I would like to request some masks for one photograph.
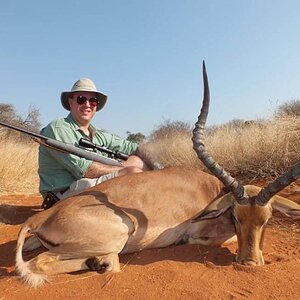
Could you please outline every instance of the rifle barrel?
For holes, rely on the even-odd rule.
[[[17,127],[13,125],[7,124],[0,121],[0,125],[29,135],[39,139],[43,140],[45,144],[53,148],[58,151],[65,151],[80,157],[84,158],[105,164],[115,166],[122,166],[122,165],[119,161],[106,157],[100,155],[89,151],[87,150],[81,149],[73,145],[64,143],[51,138],[46,137],[40,134],[34,133],[22,128]]]
[[[0,125],[1,125],[8,128],[24,133],[34,137],[39,138],[44,140],[48,138],[37,133],[29,131],[25,129],[17,127],[13,125],[7,124],[0,121]]]

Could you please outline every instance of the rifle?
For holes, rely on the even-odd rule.
[[[118,151],[114,151],[109,149],[105,147],[103,147],[91,142],[90,140],[83,138],[82,137],[79,141],[79,145],[84,147],[87,148],[91,148],[94,150],[98,150],[106,153],[111,157],[123,160],[127,161],[126,160],[128,159],[128,155],[124,153]]]
[[[92,152],[88,150],[82,149],[73,145],[64,143],[51,138],[49,138],[40,134],[35,133],[22,128],[7,124],[0,121],[0,125],[20,132],[24,133],[33,137],[35,141],[45,146],[61,152],[70,153],[83,158],[97,162],[113,166],[122,166],[122,163],[112,158],[102,156],[96,153]],[[86,147],[87,143],[85,143],[85,147],[93,148],[106,153],[113,157],[119,158],[125,160],[129,157],[125,154],[120,152],[116,152],[106,148],[90,143],[91,145],[87,146]]]

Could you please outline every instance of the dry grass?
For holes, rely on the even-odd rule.
[[[217,160],[230,172],[235,175],[255,175],[259,177],[273,175],[277,175],[285,171],[291,165],[299,161],[300,157],[300,118],[294,118],[291,117],[287,118],[276,119],[262,124],[252,124],[239,129],[235,128],[222,128],[207,139],[208,149]]]
[[[207,134],[205,141],[207,149],[212,156],[229,172],[234,176],[249,180],[256,178],[276,176],[284,171],[290,166],[300,161],[300,118],[292,116],[274,119],[261,123],[252,123],[247,125],[235,126],[225,125],[221,126]],[[37,160],[38,146],[36,143],[22,143],[11,138],[0,144],[0,192],[38,192]],[[187,131],[174,131],[148,142],[145,146],[153,160],[157,161],[166,166],[183,165],[198,168],[203,168],[192,147],[191,134]]]
[[[4,139],[3,136],[0,136],[4,140],[0,145],[0,193],[29,192],[38,192],[38,184],[39,184],[37,172],[38,164],[38,144],[31,142],[20,142],[12,137]]]
[[[271,120],[267,122],[260,122],[242,126],[220,126],[205,137],[205,142],[208,152],[229,172],[234,176],[249,177],[247,178],[276,176],[286,170],[289,166],[294,164],[300,160],[300,117],[285,117]],[[150,142],[147,146],[153,158],[166,166],[175,165],[181,165],[197,167],[202,166],[192,149],[191,134],[187,133],[186,134],[174,132],[173,136],[168,136],[168,140],[164,138]]]
[[[188,133],[179,132],[175,132],[164,137],[149,142],[144,146],[150,154],[151,159],[158,162],[165,166],[192,166],[196,167],[199,166],[199,162],[194,151],[191,139],[191,135]]]

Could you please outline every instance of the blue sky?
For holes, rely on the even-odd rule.
[[[98,89],[109,95],[107,106],[94,118],[94,125],[126,138],[126,131],[141,132],[147,135],[158,125],[167,120],[195,123],[199,111],[203,92],[201,72],[202,59],[205,59],[211,90],[211,103],[208,124],[220,124],[233,119],[253,119],[270,117],[277,106],[289,100],[300,99],[300,1],[255,0],[251,1],[231,0],[222,1],[166,0],[139,1],[135,0],[86,1],[20,1],[11,0],[0,3],[0,78],[1,86],[0,103],[12,103],[20,114],[25,115],[30,105],[40,109],[43,126],[56,118],[65,116],[67,112],[60,106],[60,93],[70,89],[75,81],[84,76],[94,80]]]

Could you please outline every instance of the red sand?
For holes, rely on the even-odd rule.
[[[184,245],[160,249],[148,250],[130,255],[121,255],[122,272],[116,274],[106,273],[84,272],[53,276],[51,282],[37,289],[31,289],[18,279],[15,273],[14,260],[17,234],[21,224],[31,215],[37,211],[42,199],[37,195],[0,195],[0,222],[0,254],[0,299],[130,299],[258,299],[300,299],[300,219],[290,219],[279,213],[275,213],[267,229],[264,250],[265,266],[259,267],[251,267],[241,266],[233,263],[237,245],[233,244],[226,247],[207,247],[195,245]],[[300,203],[300,184],[292,184],[282,195]]]

